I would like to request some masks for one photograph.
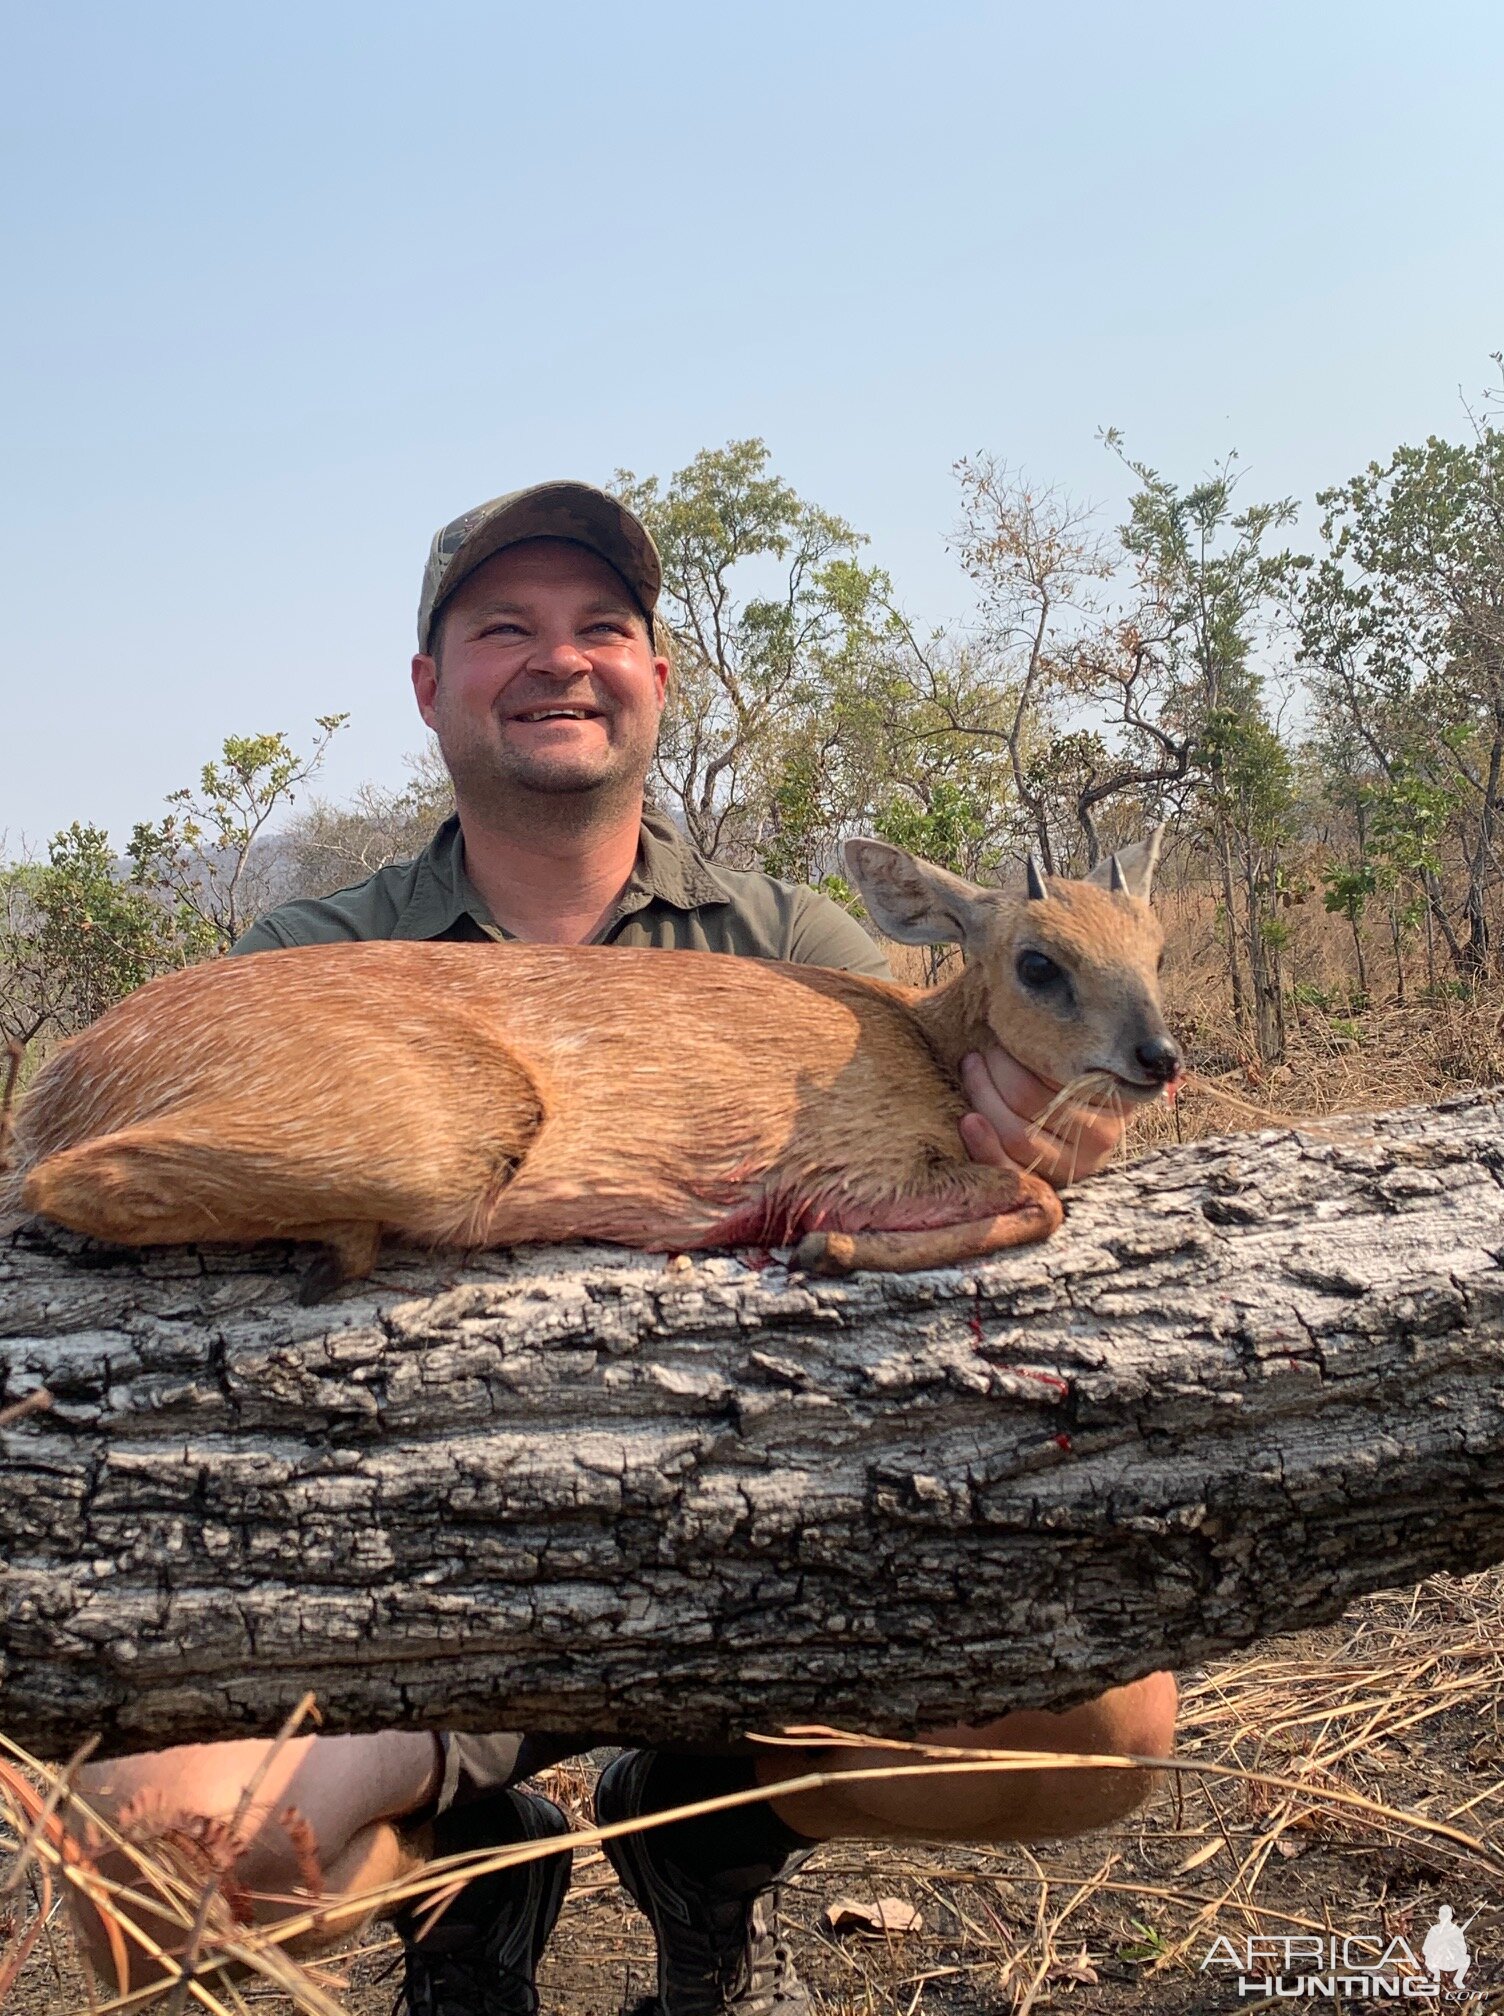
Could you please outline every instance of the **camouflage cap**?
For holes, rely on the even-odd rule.
[[[436,615],[444,602],[473,571],[505,547],[535,538],[559,538],[581,544],[600,555],[621,575],[651,623],[661,586],[661,561],[654,542],[644,526],[627,508],[598,488],[578,482],[555,481],[516,491],[469,509],[441,529],[433,539],[424,575],[418,613],[419,651],[428,652]]]

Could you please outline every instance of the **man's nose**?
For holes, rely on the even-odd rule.
[[[591,661],[570,638],[550,640],[540,638],[529,656],[526,669],[541,675],[562,678],[573,678],[591,672]]]
[[[1149,1078],[1159,1083],[1168,1083],[1176,1077],[1183,1065],[1183,1054],[1178,1044],[1166,1033],[1150,1039],[1138,1045],[1135,1053],[1136,1059]]]

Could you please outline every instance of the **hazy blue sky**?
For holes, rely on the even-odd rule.
[[[260,0],[254,5],[67,2],[6,9],[7,105],[1,164],[10,299],[2,321],[5,707],[0,714],[0,828],[36,843],[76,816],[108,823],[119,841],[231,731],[307,730],[316,712],[351,711],[326,787],[390,778],[420,737],[406,676],[420,567],[433,526],[481,497],[548,476],[672,470],[703,446],[761,433],[787,479],[861,527],[922,619],[964,616],[968,595],[943,542],[955,514],[953,458],[984,447],[1112,506],[1124,489],[1094,430],[1115,422],[1137,452],[1187,481],[1230,445],[1243,453],[1249,494],[1309,494],[1405,439],[1461,427],[1457,387],[1479,388],[1504,340],[1500,14],[1493,4],[1013,4],[483,5],[467,0]]]

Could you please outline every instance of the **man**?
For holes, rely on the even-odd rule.
[[[436,736],[455,785],[456,812],[421,856],[327,899],[290,903],[256,924],[235,952],[350,939],[500,939],[689,948],[886,973],[880,953],[847,913],[812,890],[708,864],[643,799],[671,670],[653,635],[661,564],[647,530],[614,500],[584,485],[554,482],[476,507],[436,535],[424,577],[412,678],[419,711]],[[767,1757],[626,1753],[601,1774],[596,1813],[602,1824],[764,1784],[767,1800],[612,1841],[606,1852],[657,1934],[662,2016],[796,2016],[805,1998],[773,1927],[772,1890],[821,1840],[841,1836],[985,1839],[1057,1836],[1110,1822],[1139,1802],[1147,1788],[1138,1774],[1049,1771],[865,1783],[779,1798],[776,1783],[812,1769],[869,1766],[886,1753],[807,1750]],[[328,1893],[387,1882],[407,1864],[416,1831],[433,1854],[562,1834],[564,1815],[518,1782],[583,1744],[538,1733],[486,1737],[390,1733],[289,1743],[257,1786],[258,1812],[297,1807],[318,1840]],[[470,1883],[424,1936],[421,1913],[401,1917],[409,2016],[534,2016],[536,1965],[568,1885],[568,1855],[558,1855]],[[1035,1127],[1055,1093],[997,1050],[966,1060],[964,1142],[974,1160],[1029,1162],[1060,1184],[1106,1160],[1122,1130],[1104,1114],[1072,1108]],[[1023,1748],[1167,1754],[1173,1735],[1174,1681],[1159,1674],[1063,1714],[1021,1713],[936,1739]],[[228,1814],[267,1756],[265,1743],[228,1743],[120,1760],[88,1771],[81,1789],[110,1805],[147,1792],[190,1814]],[[287,1891],[298,1881],[290,1843],[268,1823],[236,1869],[248,1888]]]

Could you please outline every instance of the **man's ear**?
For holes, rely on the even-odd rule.
[[[1162,823],[1143,841],[1135,843],[1100,861],[1084,879],[1092,884],[1112,891],[1115,887],[1113,865],[1115,860],[1126,893],[1146,903],[1150,900],[1153,879],[1159,855],[1164,828]]]
[[[900,942],[922,945],[944,942],[973,943],[980,928],[985,892],[957,876],[892,845],[870,838],[853,838],[844,843],[843,854],[848,873],[861,894],[871,917],[881,931]]]
[[[438,682],[438,672],[435,660],[427,654],[420,653],[413,656],[411,668],[412,683],[419,713],[431,731],[434,727],[434,711]]]

